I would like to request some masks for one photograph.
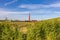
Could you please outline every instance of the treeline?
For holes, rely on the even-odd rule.
[[[0,23],[0,40],[60,40],[60,19],[53,19],[49,20],[41,21],[30,23],[32,22],[23,23],[19,25],[13,24],[12,23],[7,21],[2,23]],[[22,31],[20,30],[22,27],[26,27],[27,29],[27,33],[26,34],[19,31]],[[24,26],[24,24],[25,24],[25,25]]]

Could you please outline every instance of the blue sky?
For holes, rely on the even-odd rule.
[[[41,20],[53,18],[60,17],[60,0],[0,0],[0,19],[6,19],[4,18],[8,17],[8,19],[19,20],[28,20],[28,15],[30,11],[31,16],[31,20]]]

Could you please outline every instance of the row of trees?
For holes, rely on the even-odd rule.
[[[0,23],[0,40],[60,40],[60,20],[55,19],[53,20],[47,20],[43,21],[33,22],[22,23],[21,26],[18,25],[14,24],[16,25],[12,24],[12,22],[8,22],[8,21]],[[22,27],[22,26],[25,27],[26,25],[27,28],[27,33],[25,34],[19,31],[22,31],[20,30]],[[24,23],[25,25],[23,25]]]

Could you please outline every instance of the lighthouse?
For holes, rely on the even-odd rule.
[[[28,20],[29,22],[30,20],[30,13],[29,11]]]

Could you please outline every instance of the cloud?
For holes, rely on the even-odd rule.
[[[4,5],[6,6],[16,2],[19,0],[13,0],[13,1],[5,3]]]
[[[5,15],[11,15],[9,14],[18,15],[20,14],[21,15],[30,13],[27,11],[22,11],[18,12],[12,11],[8,11],[2,8],[0,8],[0,15],[4,16]]]
[[[14,19],[24,19],[25,18],[26,20],[28,15],[29,11],[16,11],[18,12],[14,11],[8,11],[4,9],[0,8],[0,19],[5,19],[7,17],[11,19],[11,18]],[[32,18],[30,19],[32,19],[42,18],[40,17],[44,18],[43,17],[45,18],[49,17],[47,18],[51,17],[52,19],[53,16],[56,17],[60,16],[60,11],[56,11],[46,10],[34,10],[30,11],[30,13]],[[25,15],[26,13],[27,15],[27,16]],[[36,18],[36,17],[37,17],[38,18]]]
[[[47,6],[48,8],[52,7],[56,8],[59,7],[60,9],[60,3],[56,3],[48,5]]]
[[[31,15],[58,15],[59,14],[60,16],[60,11],[56,11],[48,10],[33,10],[29,12],[33,14]]]
[[[26,15],[27,13],[27,16],[29,12],[34,15],[36,14],[37,15],[45,15],[56,14],[60,14],[60,11],[56,11],[46,10],[37,10],[25,11],[8,11],[4,9],[0,8],[0,15],[4,16],[5,15]]]
[[[24,4],[17,6],[20,8],[32,9],[36,9],[43,8],[58,8],[59,7],[60,9],[60,3],[55,3],[51,4],[47,4],[49,5],[43,4]]]
[[[6,11],[0,11],[0,14],[4,14],[2,15],[8,14],[6,15],[12,14],[16,15],[19,14],[23,15],[24,14],[28,14],[28,11],[22,12],[18,12]]]
[[[33,9],[37,9],[39,4],[38,5],[36,4],[26,4],[18,6],[21,8]]]
[[[9,20],[10,19],[12,18],[13,19],[17,19],[21,16],[25,14],[28,14],[30,12],[26,11],[22,11],[18,12],[12,11],[8,11],[2,8],[0,8],[0,19],[5,19],[7,16]]]

